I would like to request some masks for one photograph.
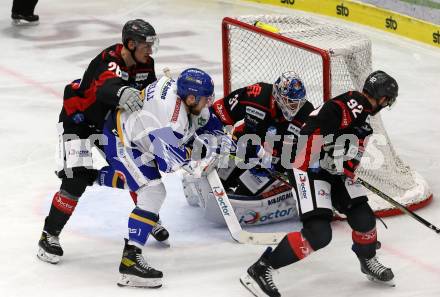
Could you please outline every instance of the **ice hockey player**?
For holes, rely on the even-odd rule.
[[[250,224],[255,225],[288,219],[296,216],[296,204],[290,189],[270,174],[270,170],[285,172],[281,158],[283,146],[290,146],[294,153],[296,149],[296,143],[301,127],[314,107],[306,98],[306,89],[300,77],[294,71],[288,71],[281,74],[273,84],[261,82],[237,89],[225,97],[214,102],[212,108],[224,125],[230,125],[235,127],[233,137],[236,141],[246,135],[254,135],[258,136],[262,144],[266,142],[266,147],[269,157],[269,163],[248,169],[239,165],[238,159],[231,159],[227,168],[220,168],[218,172],[233,206],[237,210],[236,214],[242,224]],[[185,192],[190,204],[194,206],[194,201],[205,201],[201,206],[205,208],[205,218],[215,222],[221,222],[222,217],[218,218],[216,206],[205,197],[193,189],[203,189],[203,183],[207,183],[207,179],[196,180],[184,175],[183,183]],[[238,147],[246,152],[246,159],[261,157],[262,153],[258,156],[257,151],[262,151],[262,145],[248,143],[245,148]],[[256,218],[249,215],[249,209],[260,215]],[[286,168],[290,168],[291,160],[287,160],[284,164]],[[246,208],[238,207],[241,203],[245,204]],[[196,186],[192,186],[196,182],[200,184]]]
[[[60,165],[56,173],[61,180],[60,190],[55,193],[49,213],[45,220],[43,231],[39,243],[39,250],[37,255],[41,260],[56,264],[64,253],[59,242],[60,233],[74,211],[79,199],[84,192],[87,186],[92,185],[97,177],[97,170],[93,169],[92,164],[91,146],[99,146],[99,137],[102,133],[103,125],[109,112],[117,108],[122,108],[128,113],[141,109],[143,103],[139,91],[156,80],[154,68],[154,61],[151,55],[158,47],[158,38],[154,29],[148,22],[140,19],[128,21],[124,26],[122,32],[122,44],[115,44],[105,49],[91,61],[81,80],[77,80],[65,86],[63,106],[59,118],[58,131],[59,129],[58,156]]]
[[[332,218],[332,206],[347,216],[347,221],[352,229],[353,250],[360,262],[361,271],[371,280],[393,286],[393,272],[378,261],[376,254],[377,231],[374,213],[367,202],[368,199],[351,177],[354,177],[354,171],[359,164],[366,137],[373,132],[368,122],[369,116],[376,114],[385,107],[393,105],[398,94],[398,85],[396,80],[383,71],[375,71],[367,77],[362,92],[350,91],[328,101],[311,114],[299,133],[306,138],[305,146],[299,145],[302,152],[297,154],[294,165],[292,183],[297,194],[300,211],[300,216],[303,226],[302,231],[288,233],[274,250],[268,248],[240,279],[243,285],[257,296],[281,296],[272,278],[273,270],[292,264],[308,256],[313,252],[328,245],[332,237],[330,222]],[[356,138],[347,142],[347,136]],[[350,153],[355,145],[357,148],[356,152]],[[312,145],[314,141],[318,149]]]
[[[125,241],[122,258],[119,269],[121,277],[117,285],[124,286],[145,287],[156,288],[161,286],[163,273],[153,268],[147,263],[142,255],[142,248],[145,244],[151,231],[157,223],[159,211],[165,199],[166,191],[161,179],[161,172],[171,172],[183,167],[187,170],[192,170],[188,166],[191,158],[193,141],[196,135],[208,134],[212,131],[222,130],[221,122],[209,110],[206,106],[212,99],[214,91],[214,86],[211,77],[203,71],[195,68],[190,68],[183,71],[176,81],[165,76],[147,87],[142,93],[145,98],[142,110],[132,113],[124,111],[117,111],[110,116],[105,125],[104,134],[108,138],[108,143],[105,147],[106,159],[113,168],[123,174],[129,188],[137,194],[137,204],[129,216],[128,225],[128,237]]]

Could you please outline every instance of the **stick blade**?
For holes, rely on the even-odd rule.
[[[267,245],[278,245],[279,242],[285,237],[286,233],[253,233],[246,231],[242,230],[236,234],[232,234],[232,237],[238,242],[244,244]]]

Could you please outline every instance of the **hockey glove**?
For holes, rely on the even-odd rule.
[[[359,165],[364,152],[364,147],[362,146],[356,147],[358,146],[351,145],[347,148],[343,145],[336,145],[333,143],[328,143],[323,146],[324,155],[320,162],[320,167],[325,170],[334,175],[345,175],[353,179],[355,171]]]
[[[126,111],[130,113],[141,110],[143,105],[143,100],[141,96],[140,91],[136,89],[131,87],[126,86],[119,89],[118,92],[120,100],[119,101],[119,107],[123,108]]]
[[[363,146],[356,147],[354,146],[350,146],[348,150],[347,155],[349,159],[343,162],[344,175],[345,175],[353,179],[355,178],[355,172],[358,167],[360,164],[362,157],[364,153],[365,149]]]
[[[246,153],[245,158],[246,162],[249,162],[249,159],[254,158],[258,158],[261,162],[265,164],[268,163],[270,164],[272,157],[272,156],[269,151],[272,148],[267,147],[267,151],[264,146],[260,145],[259,144],[255,145],[250,141],[248,141],[246,148]]]
[[[219,160],[219,155],[218,155],[214,153],[210,157],[200,160],[191,160],[186,164],[182,165],[182,169],[191,175],[196,178],[199,178],[203,176],[207,176],[210,172],[214,170],[218,164]]]
[[[333,175],[343,175],[343,157],[345,150],[343,145],[336,145],[333,143],[326,143],[323,147],[323,156],[321,159],[319,164],[321,168]]]

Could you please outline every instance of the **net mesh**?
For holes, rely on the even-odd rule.
[[[258,82],[274,82],[283,71],[295,71],[304,81],[307,91],[307,99],[316,107],[322,104],[326,96],[324,92],[324,86],[328,85],[331,90],[331,98],[349,90],[361,90],[366,77],[372,72],[372,64],[371,41],[366,37],[345,27],[311,18],[283,15],[253,15],[234,18],[245,24],[254,25],[257,21],[272,26],[268,29],[276,29],[278,34],[300,42],[307,45],[293,44],[232,23],[227,25],[226,53],[229,58],[228,73],[223,74],[229,77],[230,87],[229,91]],[[371,118],[371,124],[375,133],[374,137],[375,141],[368,145],[363,159],[357,173],[360,177],[394,198],[403,204],[415,208],[432,195],[425,180],[401,160],[395,151],[385,130],[381,119],[378,115]],[[392,206],[373,194],[369,195],[371,207],[381,215],[395,214],[391,210]],[[323,59],[319,53],[314,51],[310,46],[328,51],[330,58],[331,79],[326,78],[324,74]]]

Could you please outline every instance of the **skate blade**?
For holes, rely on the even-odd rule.
[[[17,26],[35,26],[39,24],[39,21],[31,22],[24,20],[12,20],[12,25]]]
[[[123,287],[127,287],[146,288],[158,288],[162,287],[162,278],[143,278],[131,275],[123,274],[122,274],[118,282],[117,283],[118,286]]]
[[[375,283],[376,283],[387,286],[391,287],[395,287],[396,285],[394,281],[395,280],[386,281],[382,281],[370,275],[366,275],[367,279]]]
[[[167,239],[163,241],[157,241],[158,243],[164,246],[169,248],[170,246],[171,248],[170,241]]]
[[[256,282],[252,279],[248,273],[245,273],[244,275],[240,277],[240,281],[243,286],[256,297],[267,297],[268,295],[264,293]]]
[[[40,247],[38,251],[37,256],[40,260],[51,264],[57,264],[60,260],[60,256],[52,254],[46,252]]]

